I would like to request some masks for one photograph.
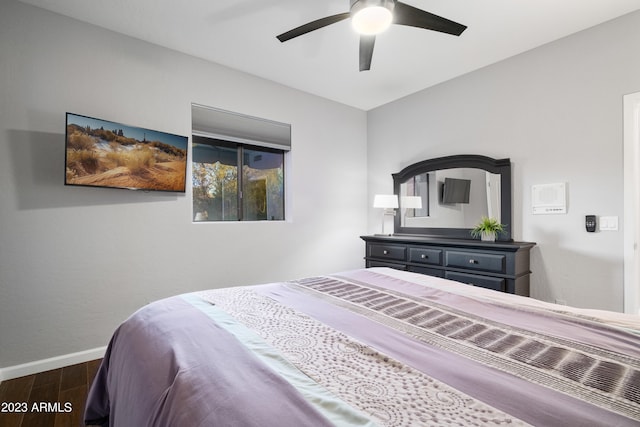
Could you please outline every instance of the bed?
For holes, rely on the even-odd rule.
[[[468,426],[492,425],[581,426],[638,426],[640,422],[640,317],[607,312],[578,310],[428,276],[383,268],[370,268],[280,283],[218,289],[184,294],[154,302],[136,312],[116,329],[89,393],[85,413],[86,425],[133,426]]]

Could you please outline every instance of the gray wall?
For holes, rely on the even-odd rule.
[[[368,155],[369,201],[373,201],[373,194],[392,192],[391,174],[414,162],[430,158],[464,153],[485,155],[497,158],[511,158],[513,169],[514,222],[512,226],[514,239],[538,242],[532,253],[532,296],[547,301],[564,300],[570,305],[619,311],[623,310],[623,133],[622,96],[640,90],[640,13],[636,12],[447,82],[370,111],[368,115]],[[568,182],[569,208],[567,215],[531,215],[531,185]],[[617,232],[585,233],[584,221],[585,214],[619,216],[621,229]],[[379,221],[377,213],[370,210],[369,219],[370,231],[374,231]]]
[[[0,368],[104,346],[117,325],[135,310],[151,300],[179,293],[223,286],[267,282],[362,267],[363,245],[358,236],[366,231],[366,113],[213,64],[12,1],[3,1],[0,6]],[[290,221],[273,223],[192,224],[191,194],[177,195],[63,186],[65,111],[183,135],[190,135],[192,102],[221,108],[291,124],[293,138],[287,179]]]

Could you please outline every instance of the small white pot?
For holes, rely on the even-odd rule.
[[[496,238],[496,234],[493,232],[482,232],[481,236],[481,240],[483,241],[487,241],[494,242]]]

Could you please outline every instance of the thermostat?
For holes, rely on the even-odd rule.
[[[548,184],[532,185],[532,214],[567,214],[567,204],[566,183],[557,183],[553,184]]]

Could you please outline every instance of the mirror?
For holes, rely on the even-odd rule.
[[[471,239],[470,231],[482,216],[494,217],[506,225],[505,232],[497,236],[498,241],[511,241],[511,167],[509,158],[498,160],[483,156],[473,155],[459,155],[426,160],[409,166],[398,173],[392,174],[394,182],[394,194],[398,195],[400,205],[395,218],[395,234],[422,234],[441,237]]]

